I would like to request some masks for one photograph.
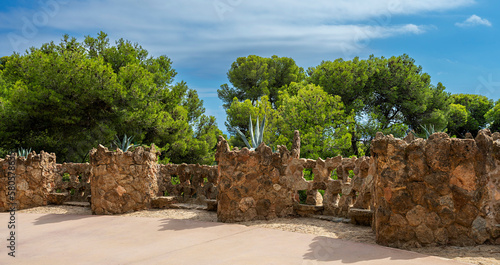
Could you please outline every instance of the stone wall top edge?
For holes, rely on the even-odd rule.
[[[437,132],[429,136],[429,138],[427,139],[416,137],[410,142],[406,142],[405,139],[398,138],[393,136],[392,134],[386,135],[378,131],[376,138],[373,139],[374,142],[383,141],[392,141],[401,142],[404,146],[414,144],[418,142],[422,142],[426,143],[432,141],[436,141],[442,139],[448,139],[454,142],[462,142],[464,143],[473,141],[476,143],[480,141],[485,138],[494,142],[500,139],[500,132],[491,133],[489,129],[481,129],[475,138],[456,138],[450,137],[447,133],[441,132]]]
[[[100,145],[96,148],[94,148],[90,151],[102,153],[109,155],[121,155],[123,154],[130,155],[141,152],[148,152],[157,154],[159,153],[153,145],[151,147],[147,147],[145,148],[141,146],[136,147],[133,151],[129,151],[123,152],[121,149],[117,148],[114,150],[110,150],[106,147],[102,145]]]
[[[45,159],[49,160],[49,162],[54,162],[56,161],[56,157],[55,153],[48,153],[42,150],[39,154],[34,151],[30,152],[27,157],[15,155],[17,161],[26,162],[46,160]],[[11,157],[11,155],[7,155],[5,158],[0,160],[9,160]]]

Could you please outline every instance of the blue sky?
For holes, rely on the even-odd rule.
[[[9,55],[15,52],[23,53],[28,48],[52,41],[58,42],[65,32],[81,41],[86,35],[96,36],[99,31],[107,32],[112,42],[120,38],[139,43],[154,56],[166,55],[173,60],[173,66],[178,73],[176,81],[185,80],[189,87],[197,90],[207,110],[207,114],[216,116],[220,128],[225,131],[225,113],[216,92],[220,85],[228,82],[225,74],[237,57],[253,54],[266,57],[274,55],[291,57],[304,69],[318,65],[322,60],[351,59],[356,56],[365,59],[371,54],[388,57],[405,53],[416,60],[432,78],[432,83],[443,82],[448,92],[478,94],[497,100],[500,96],[499,32],[500,20],[497,13],[500,9],[500,1],[486,0],[379,0],[321,0],[313,1],[277,0],[273,1],[253,0],[181,0],[176,1],[144,0],[140,1],[120,0],[21,0],[3,2],[0,11],[0,56]]]

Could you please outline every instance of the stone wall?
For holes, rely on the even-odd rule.
[[[292,151],[288,151],[284,146],[279,146],[279,152],[273,153],[270,147],[262,143],[254,152],[245,147],[241,150],[230,151],[227,141],[220,136],[217,146],[216,160],[218,164],[219,184],[219,192],[217,198],[218,203],[217,212],[218,220],[224,222],[235,222],[259,219],[272,219],[278,217],[284,217],[293,214],[293,201],[295,193],[290,184],[283,178],[286,165],[291,159],[300,157],[300,140],[296,132]]]
[[[370,157],[352,158],[343,158],[339,156],[333,158],[328,158],[324,160],[320,158],[316,160],[306,159],[292,159],[287,166],[285,172],[285,178],[293,188],[295,190],[306,190],[308,195],[305,203],[309,205],[324,206],[324,212],[321,214],[342,217],[349,217],[349,208],[370,209],[372,202],[371,193],[372,195],[373,177],[369,173]],[[313,176],[313,180],[308,181],[303,178],[303,169],[312,169]],[[320,198],[318,190],[324,190],[324,196]]]
[[[30,153],[27,158],[15,156],[16,191],[15,198],[16,206],[18,210],[40,206],[47,205],[48,201],[48,195],[55,190],[54,177],[56,169],[56,156],[52,153],[50,154],[42,151],[40,154]],[[9,210],[10,201],[7,195],[9,185],[8,176],[8,169],[11,156],[7,156],[5,160],[0,160],[0,195],[0,212]]]
[[[53,204],[61,204],[68,201],[77,202],[87,202],[90,200],[91,190],[90,180],[91,174],[91,167],[89,163],[64,163],[62,164],[57,164],[54,179],[55,188],[54,189],[54,193],[49,194],[49,202]]]
[[[291,152],[284,146],[280,146],[277,153],[272,153],[271,148],[261,144],[255,151],[251,151],[246,148],[230,151],[226,141],[220,136],[217,148],[216,159],[219,171],[218,220],[225,222],[235,222],[262,219],[270,219],[295,215],[308,216],[321,214],[343,217],[349,217],[349,210],[354,207],[369,210],[372,203],[373,177],[369,173],[370,158],[366,157],[359,158],[343,158],[339,156],[332,158],[312,160],[299,158],[300,154],[300,136],[296,130]],[[313,179],[308,181],[304,177],[304,169],[312,169]],[[307,196],[305,203],[301,204],[299,197],[299,191],[305,192]],[[363,223],[369,225],[371,221],[371,216]],[[323,197],[319,191],[325,192]]]
[[[475,139],[458,139],[450,138],[444,133],[433,134],[426,140],[419,138],[402,140],[378,133],[371,146],[373,160],[372,164],[375,183],[374,204],[375,211],[374,226],[377,242],[384,245],[400,247],[432,245],[468,245],[488,243],[500,244],[500,150],[500,134],[496,133],[492,135],[488,130],[482,130]]]
[[[159,164],[159,170],[158,185],[159,187],[157,196],[176,196],[180,202],[194,202],[200,204],[205,204],[207,199],[210,200],[215,200],[218,192],[217,185],[217,166],[212,166],[193,164],[165,164],[167,165]]]
[[[91,209],[94,214],[115,214],[131,212],[150,208],[152,198],[156,197],[158,192],[158,173],[157,158],[158,154],[154,147],[148,148],[137,147],[133,152],[123,152],[118,149],[115,151],[110,151],[100,144],[99,147],[90,151],[90,164],[92,168],[91,187]]]

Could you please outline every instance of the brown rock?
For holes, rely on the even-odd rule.
[[[422,204],[424,203],[423,198],[424,194],[428,191],[428,189],[424,182],[412,182],[407,185],[408,191],[410,194],[415,204]]]
[[[90,164],[94,171],[91,181],[91,207],[94,214],[110,214],[125,213],[150,208],[152,199],[158,195],[158,185],[157,174],[159,167],[157,167],[156,151],[153,148],[149,149],[137,148],[132,152],[111,151],[101,146],[91,151]],[[140,160],[142,164],[134,164]],[[102,160],[108,162],[108,164],[103,164]]]
[[[405,213],[414,207],[415,204],[414,204],[410,195],[407,190],[397,190],[393,192],[391,200],[392,204],[392,210],[396,213]]]
[[[442,225],[440,217],[434,212],[431,212],[427,214],[425,218],[425,224],[430,228],[433,230],[435,230]]]
[[[251,197],[244,197],[246,198],[242,198],[239,203],[239,208],[242,212],[246,212],[249,208],[251,208],[255,207],[255,200]]]
[[[458,166],[452,171],[451,175],[450,184],[457,186],[468,191],[472,191],[476,189],[476,184],[477,180],[473,164],[469,162],[470,163],[463,164]]]
[[[448,233],[446,229],[444,228],[439,228],[434,231],[435,238],[435,242],[442,245],[446,245],[448,242]]]
[[[273,214],[271,211],[271,201],[268,199],[261,199],[257,201],[256,206],[257,214],[261,216],[274,218]]]
[[[427,163],[432,170],[445,172],[449,170],[450,165],[451,161],[449,160],[450,152],[451,139],[449,137],[446,133],[433,133],[428,139],[425,148],[425,154]]]
[[[453,199],[451,195],[446,195],[448,196],[441,196],[439,199],[439,204],[442,206],[448,207],[450,209],[454,209],[454,204]]]
[[[457,215],[456,221],[457,223],[466,227],[470,227],[472,223],[476,218],[479,212],[477,208],[469,204],[467,204],[458,211],[456,217]]]
[[[429,244],[433,242],[434,242],[434,238],[433,231],[428,227],[424,224],[422,224],[415,228],[415,232],[416,236],[420,243],[425,244]]]
[[[486,220],[483,218],[478,216],[473,222],[472,224],[471,235],[474,240],[477,244],[482,244],[487,240],[491,237],[490,236],[486,228]]]
[[[348,216],[351,220],[351,223],[361,225],[370,226],[372,223],[373,215],[373,211],[365,209],[349,208],[348,212]]]
[[[395,214],[391,215],[389,223],[391,226],[395,226],[404,228],[408,225],[408,221],[402,216],[399,214]]]
[[[407,220],[409,225],[414,226],[418,226],[426,221],[426,217],[427,213],[426,209],[420,205],[418,205],[414,207],[414,208],[407,212],[406,217]]]
[[[308,190],[307,193],[306,204],[311,205],[323,205],[323,198],[321,194],[316,190]]]
[[[439,212],[439,216],[444,226],[447,226],[452,224],[455,220],[455,214],[453,210],[448,207],[444,206],[445,207],[441,207],[441,209]]]
[[[156,197],[152,199],[151,203],[151,207],[159,209],[170,208],[171,205],[178,202],[177,198],[174,196],[162,196],[160,197]]]

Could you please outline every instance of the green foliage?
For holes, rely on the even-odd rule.
[[[353,111],[357,114],[361,113],[370,94],[366,90],[370,75],[371,74],[368,62],[355,57],[352,61],[345,61],[341,58],[334,61],[323,61],[319,66],[308,68],[308,82],[316,85],[322,87],[325,92],[332,95],[339,95],[348,113]]]
[[[464,105],[456,104],[452,103],[451,105],[450,103],[450,110],[448,116],[448,124],[447,129],[450,135],[456,135],[465,136],[463,129],[466,125],[469,118],[469,113]]]
[[[293,131],[297,129],[301,132],[302,146],[302,156],[311,158],[332,156],[337,154],[358,156],[369,153],[370,142],[378,131],[398,137],[404,137],[409,128],[424,134],[420,125],[428,126],[432,124],[438,128],[445,128],[449,120],[451,126],[458,126],[463,115],[456,106],[450,106],[451,100],[443,85],[439,83],[435,86],[430,83],[430,76],[422,71],[422,67],[416,65],[413,59],[406,54],[389,58],[371,56],[366,60],[355,58],[349,61],[338,59],[334,61],[323,61],[320,65],[307,69],[308,78],[304,79],[302,72],[291,59],[286,60],[278,57],[264,58],[256,56],[239,57],[228,72],[228,77],[234,88],[224,84],[218,92],[228,113],[226,125],[230,134],[235,135],[238,129],[248,137],[249,132],[246,123],[250,115],[254,116],[267,115],[269,122],[266,131],[266,137],[271,145],[284,144],[290,147]],[[283,59],[285,71],[270,72],[272,63]],[[337,102],[326,108],[322,103],[327,101],[324,92]],[[243,141],[233,137],[229,140],[232,145],[241,146]],[[309,91],[312,85],[323,92],[313,96]],[[273,79],[282,81],[272,83]],[[278,76],[278,72],[287,74]],[[342,113],[337,117],[338,111]]]
[[[248,99],[253,103],[259,100],[262,96],[267,95],[270,103],[274,106],[278,99],[278,94],[284,87],[292,82],[301,82],[305,77],[303,69],[297,66],[292,58],[280,57],[275,55],[270,58],[266,58],[254,55],[250,55],[247,57],[239,57],[236,61],[232,63],[231,67],[227,74],[229,81],[234,86],[230,88],[228,84],[223,84],[218,91],[218,97],[224,102],[223,107],[227,110],[231,105],[235,96],[239,101],[244,101]]]
[[[486,127],[488,123],[486,115],[494,106],[493,101],[485,96],[469,94],[453,94],[451,97],[452,102],[450,114],[450,119],[454,119],[452,123],[448,125],[448,131],[451,133],[463,138],[468,131],[475,137],[477,135],[478,131]]]
[[[302,204],[306,204],[307,196],[307,191],[305,190],[300,190],[298,191],[299,197],[299,203]]]
[[[489,129],[493,132],[499,132],[500,130],[500,98],[496,103],[494,107],[488,111],[485,115],[486,120],[489,124]]]
[[[171,178],[171,184],[175,186],[176,185],[180,184],[180,178],[176,175],[172,175]]]
[[[303,171],[303,175],[304,179],[308,181],[312,181],[314,179],[314,175],[312,171],[313,170],[309,168],[305,168]]]
[[[115,135],[116,138],[113,143],[114,143],[115,146],[124,152],[128,151],[131,147],[132,148],[139,146],[139,144],[133,144],[132,140],[133,140],[134,137],[133,136],[127,137],[127,135],[125,133],[124,136],[122,140],[117,136],[119,135]]]
[[[84,161],[89,150],[99,144],[112,142],[115,135],[121,135],[126,132],[135,135],[137,141],[144,143],[155,143],[162,154],[162,159],[177,163],[192,163],[209,164],[213,162],[217,136],[223,134],[216,126],[215,117],[204,115],[203,101],[199,99],[196,91],[189,89],[185,82],[173,83],[176,73],[169,58],[165,56],[148,57],[148,52],[138,45],[122,39],[118,40],[114,46],[110,45],[107,35],[101,32],[96,38],[87,36],[82,44],[66,35],[58,45],[51,43],[44,44],[39,48],[31,48],[25,55],[14,54],[2,60],[3,69],[0,73],[0,140],[2,149],[11,150],[18,146],[30,146],[35,149],[56,153],[58,161]]]
[[[266,119],[265,115],[260,126],[259,125],[259,117],[257,117],[255,132],[254,132],[251,115],[250,116],[249,120],[250,132],[250,137],[252,145],[250,145],[246,138],[246,137],[240,130],[236,129],[237,133],[238,132],[242,139],[250,150],[255,150],[263,141],[263,137],[265,125],[265,119]]]
[[[23,147],[19,147],[21,148],[18,148],[17,153],[19,157],[23,157],[27,158],[29,154],[30,152],[31,154],[31,148],[25,149]]]
[[[264,95],[261,99],[254,103],[253,103],[248,99],[242,102],[235,98],[232,104],[227,110],[227,118],[226,125],[231,135],[240,135],[237,130],[244,134],[247,140],[250,135],[250,125],[249,121],[250,117],[266,117],[266,122],[264,128],[260,127],[263,131],[262,136],[263,136],[262,141],[271,146],[274,146],[277,136],[277,123],[279,118],[278,112],[273,109],[268,97]],[[239,147],[246,146],[242,137],[231,137],[229,140],[230,145]]]
[[[263,141],[274,147],[278,145],[286,145],[290,150],[295,130],[299,130],[301,134],[301,155],[307,158],[330,157],[340,154],[342,150],[350,148],[351,137],[347,132],[348,124],[353,121],[353,116],[346,114],[343,109],[343,105],[339,97],[329,95],[317,86],[300,83],[292,83],[280,93],[276,104],[277,109],[273,108],[267,96],[264,96],[254,104],[248,99],[241,103],[236,97],[227,111],[227,125],[230,132],[237,128],[246,136],[250,134],[248,123],[249,116],[266,116],[266,125],[264,129]],[[234,146],[240,146],[244,144],[233,137],[229,142]],[[294,87],[294,92],[289,92],[289,87]]]
[[[338,180],[338,176],[335,168],[331,173],[330,176],[330,178],[334,180]]]
[[[422,138],[427,139],[433,134],[439,132],[444,132],[444,130],[442,129],[437,128],[433,125],[431,124],[429,125],[422,125],[420,126],[421,130],[421,133],[419,134],[415,133],[412,129],[411,133],[418,137]]]
[[[349,170],[348,173],[348,177],[352,179],[355,175],[354,176],[354,171],[353,170]]]
[[[356,116],[355,124],[349,127],[349,132],[352,138],[352,153],[359,156],[358,142],[362,140],[363,146],[369,147],[370,142],[378,130],[387,133],[403,135],[407,128],[417,128],[421,124],[435,124],[439,127],[445,126],[447,122],[446,116],[449,104],[448,94],[444,91],[445,87],[440,83],[436,86],[430,85],[430,76],[422,71],[421,66],[416,66],[414,60],[407,55],[388,58],[370,56],[369,60],[362,60],[355,58],[351,61],[338,60],[322,62],[319,66],[308,69],[309,76],[308,81],[321,87],[330,94],[340,96],[347,111],[353,111]]]
[[[63,174],[62,179],[63,182],[70,182],[70,174],[66,172],[66,173]]]
[[[290,149],[295,129],[299,130],[301,135],[301,156],[305,158],[317,159],[319,157],[332,157],[340,154],[342,150],[349,149],[351,144],[351,136],[348,132],[348,127],[353,121],[353,116],[344,112],[344,107],[339,96],[333,96],[328,94],[319,87],[311,84],[300,84],[296,95],[291,94],[285,90],[280,93],[278,105],[278,138],[275,144],[285,145]]]

